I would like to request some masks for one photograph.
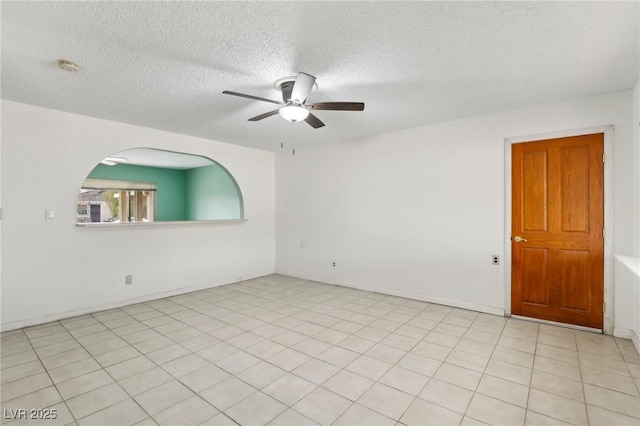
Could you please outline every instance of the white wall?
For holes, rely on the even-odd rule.
[[[608,159],[614,175],[614,229],[607,232],[614,240],[614,253],[629,253],[633,248],[632,182],[633,164],[632,157],[631,90],[605,95],[464,119],[405,130],[355,141],[335,143],[303,149],[300,142],[295,155],[285,151],[276,155],[276,272],[446,303],[501,314],[507,307],[505,295],[506,278],[504,264],[491,266],[491,254],[505,258],[505,138],[516,137],[614,124],[614,158]],[[631,328],[631,312],[623,310],[624,317],[618,320]],[[616,300],[630,299],[632,288],[625,288]]]
[[[2,329],[9,329],[108,306],[120,305],[128,301],[152,298],[162,294],[180,292],[184,289],[218,285],[274,272],[275,252],[274,159],[273,153],[82,116],[2,100],[2,206],[4,210],[2,237]],[[133,147],[150,147],[204,155],[224,165],[235,177],[243,193],[247,223],[170,225],[147,227],[97,228],[80,228],[75,226],[77,195],[84,178],[100,160],[112,153]],[[55,220],[45,221],[44,209],[55,209]],[[134,274],[134,285],[124,286],[125,274]]]

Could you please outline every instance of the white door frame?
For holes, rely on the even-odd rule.
[[[604,151],[606,160],[604,166],[604,224],[606,231],[604,243],[604,292],[603,333],[612,335],[613,329],[613,201],[613,145],[614,129],[613,125],[609,125],[530,135],[505,138],[505,231],[504,235],[505,271],[505,315],[511,317],[511,233],[512,213],[511,209],[512,201],[512,179],[511,148],[512,144],[517,143],[584,135],[596,133],[604,133]]]

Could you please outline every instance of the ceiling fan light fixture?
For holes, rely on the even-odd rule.
[[[292,122],[297,122],[305,120],[309,114],[309,111],[305,107],[298,105],[286,105],[279,110],[279,114],[286,120]]]

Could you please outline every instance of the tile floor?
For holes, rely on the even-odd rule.
[[[56,409],[56,420],[31,420],[31,424],[124,425],[385,425],[640,425],[640,357],[630,341],[591,333],[511,319],[406,299],[274,275],[266,277],[3,333],[1,337],[1,400],[4,418],[21,409]],[[3,419],[3,423],[17,426],[28,421]],[[41,410],[34,413],[43,415],[52,411]]]

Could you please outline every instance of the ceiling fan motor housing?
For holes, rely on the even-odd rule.
[[[286,81],[288,82],[283,82],[280,88],[281,88],[283,102],[288,105],[291,101],[292,90],[295,82],[296,81]]]

